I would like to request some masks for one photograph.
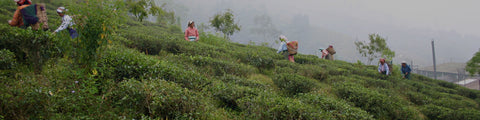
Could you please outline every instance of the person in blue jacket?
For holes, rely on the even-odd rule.
[[[405,61],[402,61],[401,65],[402,64],[401,70],[403,75],[403,78],[408,79],[410,79],[411,69],[409,65],[407,65]]]

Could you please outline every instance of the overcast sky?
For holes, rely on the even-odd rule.
[[[307,14],[311,17],[311,21],[322,21],[322,19],[339,19],[352,17],[357,19],[377,22],[401,26],[411,28],[423,28],[439,30],[452,30],[457,31],[463,34],[471,34],[480,35],[480,24],[477,22],[480,21],[480,0],[396,0],[264,0],[268,8],[277,11],[288,14],[303,13]],[[261,1],[261,0],[242,0],[250,2]],[[327,16],[333,18],[324,18]]]
[[[244,18],[237,18],[241,23],[248,20],[244,16],[253,16],[266,13],[271,16],[276,23],[287,24],[297,15],[307,15],[310,21],[310,25],[316,26],[340,33],[352,38],[352,44],[356,39],[365,41],[370,33],[378,33],[388,38],[388,43],[393,50],[397,52],[397,56],[401,56],[405,59],[418,61],[422,64],[431,64],[431,53],[430,42],[433,38],[437,43],[438,54],[439,63],[452,62],[465,62],[469,60],[475,52],[479,50],[480,46],[480,6],[480,0],[371,0],[172,0],[177,4],[183,4],[188,10],[188,15],[180,16],[185,19],[191,19],[203,22],[207,22],[209,18],[214,14],[229,8]],[[264,13],[255,13],[249,12],[249,9],[264,11]]]

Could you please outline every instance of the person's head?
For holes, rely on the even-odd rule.
[[[285,37],[287,36],[281,35],[280,34],[279,38],[281,42],[286,42],[288,39]]]
[[[329,48],[333,48],[333,45],[329,45]]]
[[[383,58],[381,58],[380,61],[380,63],[384,64],[385,63],[385,59]]]
[[[17,4],[19,6],[25,5],[29,5],[32,4],[31,0],[14,0]]]
[[[188,27],[189,27],[193,28],[195,25],[194,21],[189,21],[188,23]]]
[[[406,63],[406,62],[407,61],[402,61],[401,63],[404,68],[407,64]]]
[[[67,10],[65,7],[59,7],[58,9],[57,7],[57,12],[59,16],[63,17],[64,15]]]

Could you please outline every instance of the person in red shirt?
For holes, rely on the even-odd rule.
[[[197,29],[195,27],[195,23],[193,21],[189,21],[188,23],[188,27],[185,31],[185,40],[188,41],[195,41],[195,42],[199,40],[199,33]]]
[[[33,3],[29,0],[14,0],[17,4],[18,6],[14,14],[13,19],[8,21],[8,24],[12,26],[20,27],[24,25],[21,11],[22,9],[27,7],[31,5]]]

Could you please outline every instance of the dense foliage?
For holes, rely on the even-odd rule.
[[[140,22],[130,18],[125,21],[107,18],[91,19],[84,19],[93,23],[84,24],[80,21],[78,27],[99,26],[79,29],[83,36],[77,40],[69,39],[65,32],[52,37],[49,31],[33,31],[29,29],[12,28],[4,23],[0,23],[0,89],[0,119],[215,119],[365,119],[480,119],[480,92],[450,83],[413,74],[411,80],[401,79],[400,75],[395,73],[387,77],[381,75],[376,72],[376,66],[367,66],[360,63],[349,63],[342,61],[331,61],[320,59],[316,56],[298,54],[295,58],[297,63],[292,63],[286,60],[272,48],[234,43],[212,34],[202,33],[200,42],[188,42],[182,39],[182,31],[178,26],[162,23]],[[60,24],[55,15],[56,6],[74,4],[69,2],[47,3],[52,29]],[[8,2],[0,2],[0,11],[7,13],[0,15],[0,21],[7,21],[15,7],[9,7]],[[124,14],[121,9],[107,5],[108,7],[91,6],[73,7],[77,9],[107,9],[114,8],[118,14]],[[93,41],[97,42],[94,47],[94,54],[82,52],[83,47],[94,45]],[[91,67],[85,67],[82,55],[90,56]],[[111,12],[94,13],[101,17],[108,17]],[[93,11],[77,11],[81,15]],[[88,43],[82,44],[83,40],[92,40]],[[42,62],[34,67],[32,62]],[[113,5],[122,5],[111,1]],[[91,1],[90,4],[101,1]],[[39,43],[32,41],[44,41]]]
[[[471,75],[480,74],[480,51],[476,53],[475,54],[467,63],[466,69]]]
[[[237,22],[236,24],[235,21],[235,17],[232,10],[229,9],[223,13],[219,13],[214,15],[212,19],[210,20],[210,24],[217,32],[221,32],[224,34],[224,38],[229,39],[229,37],[235,33],[236,32],[240,31],[240,27]]]
[[[375,59],[380,58],[378,57],[386,58],[390,60],[394,57],[395,57],[395,52],[391,50],[390,49],[387,45],[385,38],[382,37],[378,34],[369,34],[369,40],[368,42],[364,41],[362,42],[360,41],[356,41],[355,44],[359,53],[360,54],[368,59],[368,63],[371,64],[371,62]]]

